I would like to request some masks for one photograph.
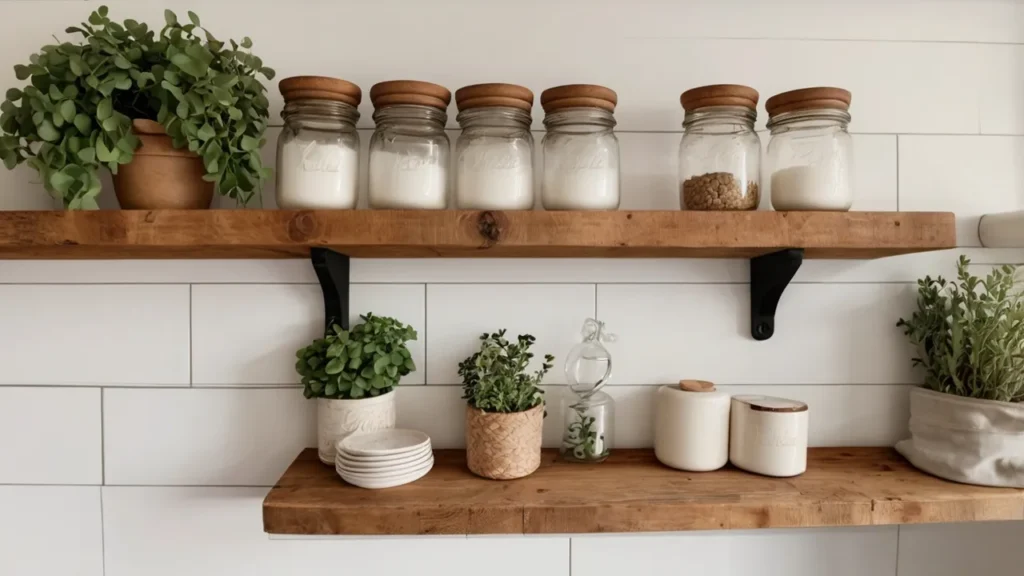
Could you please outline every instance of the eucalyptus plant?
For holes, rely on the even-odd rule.
[[[360,318],[364,321],[348,331],[335,324],[324,337],[297,351],[296,371],[301,375],[305,398],[357,399],[382,395],[392,391],[402,377],[417,369],[406,343],[417,339],[416,330],[394,319],[368,314]]]
[[[918,282],[917,309],[908,320],[900,319],[898,324],[917,348],[918,356],[913,359],[914,365],[925,369],[925,387],[939,392],[973,398],[1013,402],[1024,401],[1024,306],[1015,267],[1009,266],[996,267],[983,279],[971,275],[968,270],[970,260],[961,255],[957,267],[957,282],[948,282],[941,277],[934,279],[927,276]]]
[[[116,175],[119,166],[129,163],[141,143],[131,130],[133,119],[155,120],[163,126],[177,148],[186,148],[202,157],[205,168],[204,180],[214,182],[216,191],[244,205],[259,193],[271,170],[263,166],[259,153],[269,118],[267,93],[258,76],[272,79],[275,72],[250,53],[251,39],[220,41],[201,26],[198,15],[188,12],[189,22],[182,25],[173,11],[165,11],[165,25],[158,31],[129,18],[120,24],[109,19],[107,6],[101,6],[82,24],[64,31],[81,37],[79,41],[47,45],[30,57],[28,64],[15,66],[17,79],[30,81],[25,87],[9,89],[0,108],[0,157],[9,170],[24,162],[38,172],[47,191],[69,208],[96,208],[96,198],[100,191],[99,168],[104,166]]]
[[[472,406],[486,412],[511,413],[526,411],[543,403],[543,391],[538,387],[545,375],[553,366],[554,356],[545,354],[541,368],[530,374],[526,372],[529,364],[534,356],[529,350],[536,340],[531,334],[520,335],[514,344],[505,339],[506,329],[495,333],[482,335],[480,350],[459,364],[458,373],[463,380],[463,397]]]

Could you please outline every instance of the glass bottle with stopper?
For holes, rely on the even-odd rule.
[[[583,340],[572,348],[567,356],[565,364],[565,373],[569,388],[575,396],[567,402],[564,414],[566,427],[564,433],[560,452],[564,459],[575,462],[600,462],[608,457],[613,432],[614,402],[610,396],[600,390],[610,379],[612,368],[611,354],[602,343],[615,341],[615,336],[606,332],[604,323],[588,318],[584,323],[582,331]]]

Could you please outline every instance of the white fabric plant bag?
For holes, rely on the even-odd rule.
[[[966,398],[916,387],[910,393],[910,426],[911,438],[897,443],[896,449],[917,468],[944,479],[971,484],[1006,487],[1024,487],[1024,403],[1012,403]]]

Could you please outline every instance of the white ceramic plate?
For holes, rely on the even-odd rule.
[[[370,489],[381,489],[399,486],[410,483],[426,475],[432,467],[433,462],[431,460],[431,465],[419,470],[414,471],[402,476],[383,478],[365,479],[347,474],[342,475],[342,479],[351,484],[360,487]]]
[[[426,468],[431,468],[434,462],[432,455],[431,457],[419,464],[389,471],[376,472],[364,471],[355,471],[349,470],[338,465],[335,468],[339,475],[355,477],[362,479],[367,479],[386,478],[402,476]]]
[[[431,452],[431,446],[428,442],[428,444],[410,451],[388,455],[378,456],[368,456],[354,455],[344,451],[337,451],[337,456],[353,463],[377,465],[388,465],[417,458],[427,453]]]
[[[355,473],[361,473],[386,472],[399,469],[415,468],[424,463],[432,456],[432,452],[428,449],[404,458],[378,462],[367,462],[350,460],[339,453],[336,459],[335,464],[339,467]]]
[[[372,432],[352,434],[339,441],[336,446],[338,451],[357,456],[382,456],[407,453],[430,444],[430,437],[421,431],[405,429],[385,429]]]

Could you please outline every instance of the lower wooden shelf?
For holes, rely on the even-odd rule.
[[[549,534],[850,526],[1005,520],[1024,520],[1024,490],[980,487],[947,482],[917,471],[893,450],[886,448],[811,448],[807,473],[796,478],[776,479],[746,473],[731,467],[711,473],[686,473],[661,466],[649,450],[618,450],[601,465],[561,463],[555,451],[545,450],[540,470],[525,479],[501,482],[477,478],[466,469],[464,451],[444,450],[435,452],[436,464],[427,476],[412,484],[385,490],[365,490],[345,484],[330,467],[319,462],[315,448],[303,451],[268,495],[263,504],[264,531],[273,534],[312,535]]]

